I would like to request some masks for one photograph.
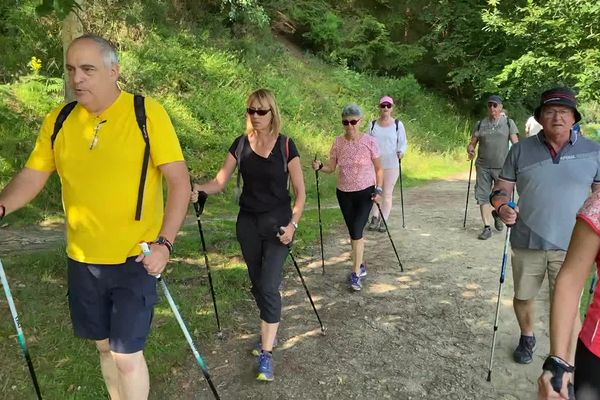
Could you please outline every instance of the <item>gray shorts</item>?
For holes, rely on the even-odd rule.
[[[498,181],[501,170],[500,168],[488,168],[476,166],[476,173],[475,198],[479,205],[485,204],[489,204],[489,198],[492,189],[495,182]]]

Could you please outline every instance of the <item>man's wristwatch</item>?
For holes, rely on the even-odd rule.
[[[166,247],[168,250],[170,255],[172,253],[173,249],[173,244],[167,239],[163,236],[159,236],[153,243],[154,244],[162,245]]]
[[[296,222],[292,221],[290,221],[290,225],[291,223],[294,227],[296,231],[298,228],[298,224]]]
[[[381,195],[383,193],[383,189],[381,187],[377,186],[375,186],[374,191],[375,194],[377,195]]]

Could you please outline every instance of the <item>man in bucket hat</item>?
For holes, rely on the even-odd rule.
[[[487,100],[487,109],[488,117],[477,122],[467,149],[470,160],[475,156],[475,146],[477,146],[476,175],[475,198],[480,207],[481,216],[484,227],[478,238],[482,240],[488,240],[492,235],[491,227],[492,219],[492,208],[489,203],[489,197],[493,186],[497,181],[508,151],[509,140],[513,143],[518,142],[518,129],[513,120],[508,118],[503,112],[503,99],[498,95],[492,95]],[[503,225],[499,218],[494,216],[494,228],[499,231],[503,230]]]
[[[600,189],[600,144],[580,136],[572,131],[573,125],[581,119],[575,94],[570,88],[554,88],[544,92],[533,115],[544,128],[539,133],[520,142],[511,148],[490,198],[491,203],[506,225],[514,225],[511,231],[512,263],[514,283],[514,294],[513,305],[521,332],[519,344],[513,355],[516,362],[525,364],[531,362],[536,342],[533,330],[534,322],[534,301],[547,273],[549,280],[550,294],[552,298],[555,279],[563,263],[575,221],[576,214],[588,196],[591,187],[593,191]],[[507,205],[515,184],[519,195],[518,206],[514,209]],[[577,320],[568,362],[573,363],[576,338],[581,324]]]

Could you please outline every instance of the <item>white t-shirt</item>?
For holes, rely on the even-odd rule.
[[[383,169],[388,169],[399,168],[399,164],[398,153],[405,154],[407,149],[407,141],[405,129],[402,122],[398,120],[398,132],[396,132],[396,127],[395,122],[386,127],[381,127],[377,120],[374,125],[374,127],[372,121],[369,127],[370,129],[369,133],[376,138],[378,142]]]
[[[528,137],[531,136],[537,135],[543,128],[537,121],[534,117],[535,116],[530,116],[526,123],[526,132]]]

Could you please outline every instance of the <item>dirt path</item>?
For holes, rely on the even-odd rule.
[[[287,265],[284,293],[284,309],[279,348],[275,351],[276,382],[266,385],[255,382],[255,361],[248,351],[257,338],[256,317],[252,301],[234,317],[237,326],[226,327],[227,340],[205,344],[204,350],[222,399],[534,399],[537,377],[548,349],[547,328],[547,288],[538,299],[539,320],[537,324],[538,350],[531,366],[521,366],[512,362],[511,353],[518,339],[518,329],[512,309],[512,277],[509,269],[503,293],[492,383],[486,382],[504,234],[496,234],[488,241],[476,240],[480,227],[478,208],[471,199],[466,231],[462,227],[467,177],[460,177],[405,191],[406,229],[402,229],[399,201],[393,211],[390,228],[406,272],[401,272],[386,234],[368,232],[366,252],[369,274],[361,293],[349,293],[345,283],[349,267],[349,242],[345,228],[325,241],[327,275],[321,276],[319,254],[296,256],[327,329],[327,336],[321,336],[319,326],[291,262]],[[0,232],[4,252],[51,248],[64,241],[61,224],[23,229],[4,227]],[[188,360],[188,372],[182,379],[182,391],[172,399],[212,399],[193,361]],[[166,394],[151,397],[163,399]]]
[[[512,308],[512,276],[509,268],[502,298],[500,320],[492,382],[486,382],[504,234],[496,234],[488,241],[476,240],[481,225],[477,206],[471,200],[467,229],[462,229],[466,184],[464,178],[434,183],[405,192],[406,229],[401,228],[400,207],[393,211],[391,229],[406,272],[401,273],[386,234],[368,232],[366,254],[370,274],[361,293],[349,293],[344,282],[349,269],[349,243],[345,229],[326,240],[327,273],[322,277],[319,263],[313,258],[304,260],[297,257],[327,330],[327,336],[321,336],[317,322],[292,265],[287,266],[283,321],[279,347],[275,352],[276,382],[266,385],[255,382],[255,361],[248,351],[256,340],[255,315],[242,310],[235,316],[240,325],[229,328],[227,340],[213,343],[205,349],[214,380],[225,399],[534,399],[537,377],[548,349],[547,328],[547,288],[539,297],[538,348],[532,365],[523,366],[513,363],[511,355],[519,334]],[[191,361],[185,389],[179,398],[192,399],[212,398]]]

